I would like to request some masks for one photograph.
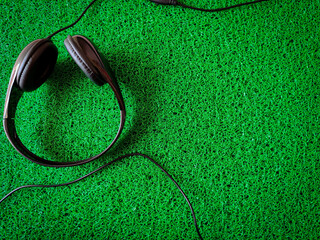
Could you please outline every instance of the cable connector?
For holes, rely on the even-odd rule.
[[[158,4],[169,5],[177,5],[177,0],[150,0],[150,1]]]

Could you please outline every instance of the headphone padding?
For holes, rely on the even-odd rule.
[[[56,47],[51,40],[47,39],[39,39],[34,41],[25,47],[19,56],[16,64],[19,64],[19,67],[17,71],[17,76],[16,80],[18,85],[20,89],[27,92],[35,90],[39,87],[45,82],[52,72],[56,63],[58,55],[58,51]]]
[[[91,43],[86,38],[82,36],[77,35],[72,37],[70,36],[67,37],[64,42],[66,48],[71,56],[77,64],[82,70],[88,78],[89,78],[96,84],[100,86],[101,86],[106,82],[104,81],[103,81],[99,72],[94,65],[92,61],[92,60],[99,64],[104,68],[103,64],[99,55]]]

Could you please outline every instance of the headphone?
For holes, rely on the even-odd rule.
[[[117,81],[110,67],[107,63],[103,63],[101,57],[96,49],[93,45],[86,37],[79,35],[69,36],[65,39],[64,44],[68,52],[79,67],[92,82],[99,86],[101,86],[108,82],[118,102],[120,110],[120,125],[117,134],[107,148],[97,155],[84,160],[69,162],[64,162],[50,161],[42,158],[29,151],[22,143],[17,134],[14,120],[18,102],[24,92],[28,92],[33,91],[40,87],[47,79],[53,71],[55,65],[57,61],[58,53],[57,47],[53,43],[50,36],[46,38],[33,41],[24,48],[15,62],[10,79],[5,102],[3,122],[5,133],[10,142],[19,153],[30,160],[41,165],[52,167],[62,167],[75,166],[87,163],[96,159],[105,153],[112,147],[119,137],[124,127],[126,113],[124,101]]]

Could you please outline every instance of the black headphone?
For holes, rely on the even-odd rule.
[[[61,167],[74,166],[90,162],[98,158],[105,153],[112,147],[119,137],[124,126],[126,113],[123,98],[115,77],[111,69],[107,64],[102,62],[101,57],[96,49],[88,39],[80,35],[69,36],[65,39],[64,44],[71,56],[87,77],[100,87],[107,82],[112,89],[118,102],[120,109],[120,125],[117,133],[114,139],[111,143],[104,151],[93,157],[83,160],[71,162],[59,162],[46,160],[29,151],[22,143],[17,134],[14,121],[17,104],[23,93],[35,90],[42,85],[53,71],[58,55],[57,47],[53,43],[50,35],[48,38],[35,40],[26,46],[20,54],[15,63],[13,69],[10,79],[9,85],[5,102],[3,122],[5,132],[10,142],[18,152],[28,159],[39,164],[52,167]]]

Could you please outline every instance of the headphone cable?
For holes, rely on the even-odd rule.
[[[194,210],[189,200],[186,195],[178,184],[169,173],[154,160],[150,157],[144,154],[140,153],[133,153],[129,154],[126,154],[117,158],[106,164],[81,177],[75,180],[68,182],[60,184],[44,185],[40,184],[34,185],[27,185],[21,186],[13,190],[5,196],[0,200],[0,204],[15,192],[21,189],[26,188],[31,188],[35,187],[44,188],[58,187],[70,185],[84,179],[93,174],[110,165],[118,161],[128,157],[137,156],[141,156],[145,158],[146,158],[152,162],[165,173],[176,186],[186,201],[191,211],[193,219],[193,222],[196,229],[198,235],[201,240],[203,239],[200,232],[197,222]]]
[[[234,5],[227,7],[220,8],[214,9],[206,9],[194,7],[187,5],[183,4],[176,0],[148,0],[157,4],[168,5],[176,5],[185,8],[206,12],[215,12],[224,11],[229,9],[238,7],[242,6],[256,3],[265,1],[269,1],[267,0],[257,0],[249,2],[242,3]]]
[[[82,17],[83,17],[86,12],[97,0],[93,0],[93,1],[89,3],[89,4],[78,18],[76,21],[69,25],[56,31],[48,36],[47,38],[50,39],[55,35],[62,31],[63,31],[69,28],[74,26],[75,24],[79,22]]]
[[[206,12],[217,12],[226,10],[242,6],[256,3],[265,1],[269,1],[267,0],[257,0],[249,2],[242,3],[234,5],[228,7],[213,9],[206,9],[194,7],[181,3],[176,0],[148,0],[150,1],[158,4],[169,5],[177,5],[181,7]],[[89,3],[89,4],[78,18],[76,21],[69,25],[56,31],[48,36],[47,38],[50,39],[55,35],[62,31],[74,26],[74,25],[80,21],[80,20],[84,15],[87,11],[97,0],[94,0]]]
[[[207,12],[215,12],[224,11],[230,9],[252,4],[265,1],[269,1],[267,0],[257,0],[255,1],[242,3],[234,5],[227,7],[220,8],[214,9],[205,9],[189,6],[184,4],[177,1],[177,5],[184,8],[187,8],[200,11]]]

